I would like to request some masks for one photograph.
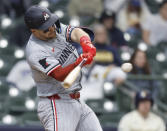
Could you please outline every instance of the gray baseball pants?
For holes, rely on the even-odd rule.
[[[99,121],[96,116],[94,112],[84,103],[79,101],[80,100],[73,99],[67,94],[64,94],[60,95],[61,99],[55,99],[41,98],[40,96],[38,103],[38,107],[37,112],[38,110],[38,116],[40,120],[40,121],[45,129],[45,131],[102,131]]]

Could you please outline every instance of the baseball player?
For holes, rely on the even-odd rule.
[[[32,33],[26,47],[26,57],[32,71],[33,77],[36,83],[37,89],[37,94],[39,98],[37,112],[40,120],[46,131],[102,131],[100,124],[95,114],[87,105],[79,101],[80,95],[79,91],[83,88],[80,83],[82,72],[80,74],[77,79],[71,87],[67,89],[63,88],[62,83],[66,76],[85,58],[86,62],[83,66],[90,64],[93,60],[93,58],[96,54],[96,48],[92,45],[91,40],[93,37],[93,32],[86,28],[79,28],[65,25],[59,22],[59,18],[54,14],[53,14],[46,8],[44,8],[36,5],[29,8],[25,14],[25,22],[28,27]],[[72,46],[71,42],[80,43],[84,52],[79,56],[74,46]]]
[[[153,106],[153,99],[150,93],[146,91],[141,91],[137,93],[136,96],[135,100],[136,110],[133,111],[125,115],[121,120],[119,124],[119,131],[166,131],[166,127],[164,121],[158,116],[150,111],[151,110],[151,106]]]

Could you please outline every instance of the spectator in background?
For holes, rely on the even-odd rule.
[[[127,45],[127,44],[124,38],[123,33],[120,29],[116,27],[116,16],[115,12],[111,11],[110,11],[104,10],[106,11],[103,11],[102,15],[101,13],[100,21],[106,28],[108,32],[110,43],[108,43],[112,45],[112,47],[114,47],[118,48],[126,45]]]
[[[9,17],[13,19],[23,16],[23,15],[27,9],[31,4],[31,0],[1,0],[0,9],[0,14],[3,15],[7,15]]]
[[[99,17],[103,9],[103,4],[102,2],[104,1],[100,0],[90,0],[92,1],[88,0],[70,0],[68,8],[68,12],[71,18],[71,20],[74,19],[79,18],[80,22],[80,23],[85,25],[85,23],[87,23],[93,19],[94,21],[94,18]]]
[[[112,82],[116,85],[119,85],[123,83],[126,78],[126,74],[123,72],[119,66],[121,65],[121,61],[117,49],[113,48],[109,45],[109,41],[106,28],[103,25],[99,24],[95,24],[94,27],[95,39],[96,55],[94,59],[94,63],[90,66],[87,67],[84,71],[85,76],[82,80],[82,85],[85,85],[82,87],[88,87],[90,88],[86,88],[82,91],[87,95],[82,96],[82,100],[83,99],[93,98],[91,99],[99,98],[103,98],[103,85],[104,81],[108,81]],[[97,92],[93,94],[90,92],[93,92],[95,91]]]
[[[126,31],[132,34],[140,34],[141,32],[141,24],[146,18],[150,16],[150,13],[147,7],[144,2],[145,1],[137,0],[130,0],[126,3],[128,4],[123,8],[122,9],[119,13],[118,16],[118,26],[121,30],[125,32]]]
[[[125,73],[121,70],[119,66],[121,65],[121,60],[119,56],[118,51],[117,49],[113,48],[108,44],[109,42],[107,35],[107,32],[104,26],[100,24],[96,24],[94,27],[95,39],[96,55],[94,59],[94,63],[91,67],[90,71],[88,73],[88,77],[90,77],[90,80],[95,80],[96,78],[96,82],[101,79],[102,80],[106,79],[115,83],[115,84],[119,84],[124,81],[126,77]]]
[[[143,51],[139,49],[136,49],[132,55],[130,60],[131,64],[132,62],[133,68],[131,72],[131,74],[141,74],[150,75],[151,73],[149,64],[147,59],[146,52]]]
[[[124,5],[126,4],[127,0],[104,0],[104,9],[107,10],[117,12],[119,12]]]
[[[132,55],[130,60],[130,64],[131,62],[133,66],[132,72],[131,70],[130,74],[137,75],[152,75],[151,71],[147,57],[146,52],[142,51],[143,50],[136,49]],[[151,80],[144,80],[140,79],[136,80],[135,79],[133,80],[129,80],[135,85],[137,85],[139,91],[140,90],[148,90],[152,92],[155,97],[157,94],[157,84],[159,84],[155,81]]]
[[[28,64],[26,60],[20,60],[22,61],[18,61],[13,67],[9,73],[6,79],[7,79],[7,83],[8,82],[12,85],[13,85],[19,89],[23,91],[27,91],[34,87],[35,85],[35,83],[33,79],[32,78],[31,70],[29,65]]]
[[[164,0],[160,5],[159,13],[158,14],[151,17],[148,17],[147,21],[142,23],[143,31],[143,40],[149,45],[156,46],[159,42],[163,41],[167,41],[167,0]]]
[[[14,30],[13,30],[9,33],[11,33],[10,39],[9,40],[11,44],[14,44],[20,47],[24,47],[26,45],[31,34],[31,33],[27,28],[24,23],[20,22],[21,23],[18,22],[15,26]],[[23,21],[23,19],[21,16],[20,21]]]
[[[70,0],[69,7],[68,6],[68,11],[70,16],[84,16],[82,15],[97,16],[95,15],[99,16],[102,11],[103,7],[102,6],[102,0],[90,0],[92,1],[88,0]]]
[[[14,11],[14,16],[15,18],[22,17],[27,9],[31,6],[32,2],[32,0],[8,0],[11,5],[11,6]]]
[[[96,51],[97,49],[96,55],[94,59],[96,63],[97,64],[108,65],[113,64],[119,66],[121,65],[121,60],[119,56],[118,51],[117,49],[109,45],[110,42],[108,38],[107,31],[103,25],[98,24],[94,26],[95,39],[95,43]]]
[[[3,16],[1,15],[6,15],[10,17],[12,17],[12,15],[14,11],[12,8],[12,7],[10,2],[6,0],[1,0],[0,9],[0,15]]]
[[[121,119],[118,127],[118,131],[166,131],[166,127],[164,121],[157,115],[151,112],[151,107],[153,106],[153,102],[154,102],[152,97],[150,93],[146,91],[141,91],[136,94],[135,100],[135,104],[136,110],[133,111],[129,113],[122,117],[122,119]]]
[[[9,33],[8,31],[8,35],[10,35],[9,40],[10,44],[14,44],[20,47],[24,47],[27,42],[29,37],[31,33],[27,30],[27,28],[23,22],[23,15],[27,9],[28,8],[31,6],[32,2],[31,0],[3,0],[1,5],[0,6],[0,13],[7,13],[2,15],[8,15],[12,20],[12,24],[14,25],[8,27]],[[4,7],[1,8],[1,6],[2,6]]]

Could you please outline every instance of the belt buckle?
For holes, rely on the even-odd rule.
[[[71,93],[70,96],[72,99],[79,99],[80,97],[80,92],[74,92],[76,93]]]
[[[60,99],[60,97],[57,93],[55,96],[54,94],[54,99]]]
[[[74,95],[75,100],[76,99],[80,98],[80,92],[75,92]]]

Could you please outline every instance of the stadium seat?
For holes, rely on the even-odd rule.
[[[117,127],[119,122],[121,118],[125,113],[121,112],[116,112],[112,113],[104,114],[100,116],[99,115],[99,119],[103,127],[106,127],[104,126],[109,127]]]
[[[147,55],[148,59],[152,59],[157,60],[155,59],[157,54],[157,53],[161,52],[159,48],[155,47],[149,47],[147,51]]]
[[[157,48],[162,51],[166,51],[167,49],[167,42],[163,41],[162,41],[157,44]]]
[[[4,80],[0,80],[0,113],[2,113],[3,111],[3,114],[6,110],[4,106],[5,102],[8,100],[9,94],[9,89],[8,85]]]
[[[14,56],[4,55],[0,55],[0,59],[3,63],[3,65],[0,69],[0,72],[1,76],[7,76],[7,75],[17,60]]]
[[[13,46],[9,45],[5,48],[0,48],[0,55],[12,55],[10,56],[14,55],[14,52],[16,48],[16,46],[11,45]]]
[[[22,120],[18,117],[8,113],[4,113],[0,115],[0,125],[18,125],[21,121]]]
[[[131,37],[130,41],[127,42],[129,43],[127,43],[129,47],[133,48],[133,49],[137,48],[138,43],[141,41],[141,36],[136,36],[138,35],[134,36],[136,35],[131,35]]]
[[[98,114],[104,112],[104,110],[103,106],[104,100],[102,99],[90,99],[86,101],[86,103],[89,107],[90,105],[90,108],[94,111],[96,111],[94,112]]]
[[[116,97],[115,99],[116,96],[117,88],[113,83],[109,81],[105,81],[103,84],[103,87],[104,97],[113,101],[115,101]],[[110,89],[105,89],[107,88],[112,88]]]
[[[37,94],[37,90],[36,87],[32,87],[27,93],[28,97],[33,98],[31,99],[36,99]]]
[[[150,12],[154,14],[158,12],[159,6],[156,0],[145,0],[146,4],[147,4],[150,11]]]
[[[98,116],[104,113],[109,112],[115,112],[117,109],[117,104],[114,103],[116,102],[110,101],[111,100],[104,98],[106,99],[90,99],[86,101],[86,103]]]
[[[27,112],[29,113],[25,113],[21,116],[23,124],[26,125],[32,125],[30,126],[40,125],[40,122],[38,117],[37,116],[37,112]]]
[[[4,97],[8,95],[9,91],[9,87],[7,83],[7,81],[6,83],[3,79],[2,82],[0,79],[0,97]]]
[[[5,105],[8,110],[8,112],[14,115],[19,115],[27,111],[26,106],[25,108],[25,104],[26,98],[23,96],[19,96],[15,97],[9,97],[8,100]]]
[[[119,111],[126,111],[126,112],[130,111],[133,107],[133,99],[130,95],[130,93],[136,90],[136,87],[132,85],[132,84],[127,81],[125,81],[127,82],[123,84],[118,87],[117,90],[116,99]],[[135,89],[132,89],[133,88]]]

